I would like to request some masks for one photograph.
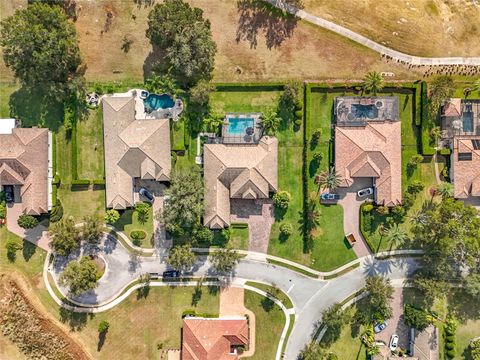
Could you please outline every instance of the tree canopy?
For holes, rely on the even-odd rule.
[[[176,170],[172,173],[171,186],[165,190],[165,194],[168,199],[161,214],[161,220],[168,232],[178,236],[189,234],[200,225],[200,219],[203,213],[203,181],[197,169],[186,169]]]
[[[160,67],[167,70],[181,82],[188,85],[192,85],[203,79],[210,79],[214,66],[214,61],[217,48],[212,36],[209,20],[203,19],[203,10],[190,5],[182,0],[167,0],[162,3],[157,4],[150,13],[148,17],[148,27],[146,35],[154,46],[158,47],[165,63]]]
[[[379,276],[374,276],[367,278],[365,290],[369,294],[365,297],[363,306],[358,308],[357,315],[360,315],[362,323],[370,323],[375,320],[384,320],[389,319],[392,315],[392,309],[389,302],[393,299],[393,288],[389,280]]]
[[[239,256],[237,252],[232,249],[227,247],[214,252],[210,257],[212,264],[216,270],[220,273],[227,273],[233,270],[235,266],[239,260]]]
[[[187,245],[177,246],[171,250],[167,260],[168,264],[178,271],[185,271],[191,268],[195,262],[196,256],[191,249],[191,245],[185,244]]]
[[[18,10],[11,16],[1,21],[0,44],[3,49],[3,57],[6,65],[13,71],[15,75],[23,84],[48,86],[52,84],[66,83],[72,79],[81,63],[76,31],[74,27],[60,7],[36,2],[23,9]]]
[[[77,249],[80,245],[80,239],[78,235],[78,230],[75,226],[75,222],[73,218],[69,217],[53,224],[49,230],[49,234],[52,239],[50,244],[53,250],[56,254],[64,256],[68,256],[73,250]]]
[[[95,288],[97,284],[98,271],[94,262],[88,257],[83,257],[78,261],[71,261],[66,267],[60,277],[60,282],[63,286],[67,286],[71,294],[75,295],[79,295],[82,293]]]

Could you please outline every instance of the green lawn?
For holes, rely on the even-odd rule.
[[[246,228],[239,228],[231,227],[230,230],[231,231],[229,243],[233,248],[238,249],[246,250],[248,249],[249,241],[249,231],[248,227]]]
[[[105,190],[92,190],[91,188],[87,190],[78,190],[72,189],[70,185],[61,185],[57,193],[58,198],[61,200],[64,210],[64,217],[69,216],[73,216],[77,222],[81,221],[85,215],[98,214],[103,217],[105,210]]]
[[[1,84],[0,82],[0,118],[9,118],[11,117],[9,105],[9,100],[10,96],[14,91],[18,89],[18,86],[14,83],[6,83],[2,82]]]
[[[344,240],[343,221],[343,207],[336,205],[321,205],[316,196],[318,190],[314,182],[315,175],[320,171],[327,170],[330,166],[330,162],[334,159],[329,159],[329,143],[333,140],[331,128],[333,104],[336,96],[349,94],[320,91],[323,89],[313,88],[307,98],[307,125],[306,129],[307,151],[307,160],[308,194],[309,198],[314,200],[316,207],[319,211],[320,215],[318,223],[313,232],[314,239],[313,248],[311,254],[311,266],[319,270],[328,271],[336,268],[356,258],[355,254],[351,248],[347,246]],[[312,135],[317,129],[320,130],[321,135],[317,144],[311,144]],[[318,163],[312,160],[315,153],[322,153],[322,160]],[[328,253],[328,257],[324,255]]]
[[[256,293],[249,291],[245,291],[245,306],[255,314],[256,327],[255,346],[255,352],[253,356],[248,358],[254,360],[274,360],[281,334],[285,324],[285,316],[282,310],[272,301]]]
[[[147,235],[145,239],[141,240],[140,246],[145,248],[149,248],[153,247],[153,210],[150,206],[148,217],[146,223],[141,223],[138,218],[138,214],[134,209],[125,210],[118,221],[114,225],[117,229],[123,232],[128,236],[132,242],[133,240],[130,235],[132,231],[137,230],[141,230],[145,231]]]
[[[103,179],[104,175],[103,133],[103,119],[101,109],[95,110],[88,110],[88,116],[77,123],[77,168],[79,178],[92,180],[95,179]]]
[[[457,357],[460,359],[469,360],[477,360],[473,358],[468,350],[470,342],[470,339],[480,336],[480,319],[475,320],[469,320],[459,326],[456,333],[456,339],[457,343],[456,348]]]
[[[292,308],[294,306],[293,305],[290,299],[284,292],[277,288],[266,284],[249,281],[247,281],[246,284],[255,287],[268,293],[272,296],[273,296],[283,303],[284,306],[288,309]]]

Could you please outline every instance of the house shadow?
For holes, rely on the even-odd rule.
[[[238,25],[236,33],[236,42],[247,41],[254,50],[257,47],[259,34],[263,34],[265,38],[267,49],[277,48],[288,38],[292,36],[297,25],[298,18],[285,12],[264,1],[258,0],[239,0],[237,3],[237,9],[239,16]],[[284,0],[285,6],[291,6],[299,9],[304,8],[300,0]]]

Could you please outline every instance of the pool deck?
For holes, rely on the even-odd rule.
[[[262,135],[261,117],[261,113],[226,113],[224,124],[222,128],[222,142],[230,144],[257,144],[260,139]],[[253,134],[242,133],[238,133],[230,134],[229,129],[230,124],[229,119],[253,119]]]

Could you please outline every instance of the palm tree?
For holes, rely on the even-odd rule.
[[[160,76],[156,74],[152,74],[146,81],[145,85],[147,90],[154,93],[167,93],[171,95],[177,95],[178,91],[178,87],[175,81],[171,76],[167,75],[162,75]]]
[[[339,187],[341,183],[341,176],[337,173],[335,172],[334,168],[332,168],[328,171],[323,171],[316,175],[315,178],[315,184],[318,186],[317,197],[320,192],[322,188],[326,188],[332,191]]]
[[[216,114],[213,114],[203,120],[203,123],[205,127],[206,131],[210,132],[217,133],[219,127],[223,125],[224,121],[224,116]]]
[[[270,135],[274,135],[277,131],[279,127],[281,122],[281,118],[279,117],[275,111],[272,110],[262,114],[261,118],[262,122],[262,125],[266,134]]]
[[[436,193],[440,195],[442,198],[443,199],[454,196],[453,195],[453,185],[450,183],[447,182],[443,182],[436,186]]]
[[[420,210],[411,216],[410,217],[411,220],[414,226],[424,225],[427,223],[428,217],[428,216],[424,211]]]
[[[398,224],[395,223],[390,226],[386,232],[386,238],[387,240],[390,244],[390,248],[399,243],[403,243],[408,237],[405,231],[398,227]]]
[[[373,95],[376,95],[378,91],[380,91],[383,87],[383,78],[378,72],[373,71],[369,73],[365,76],[364,80],[363,89],[367,91],[373,93]]]

